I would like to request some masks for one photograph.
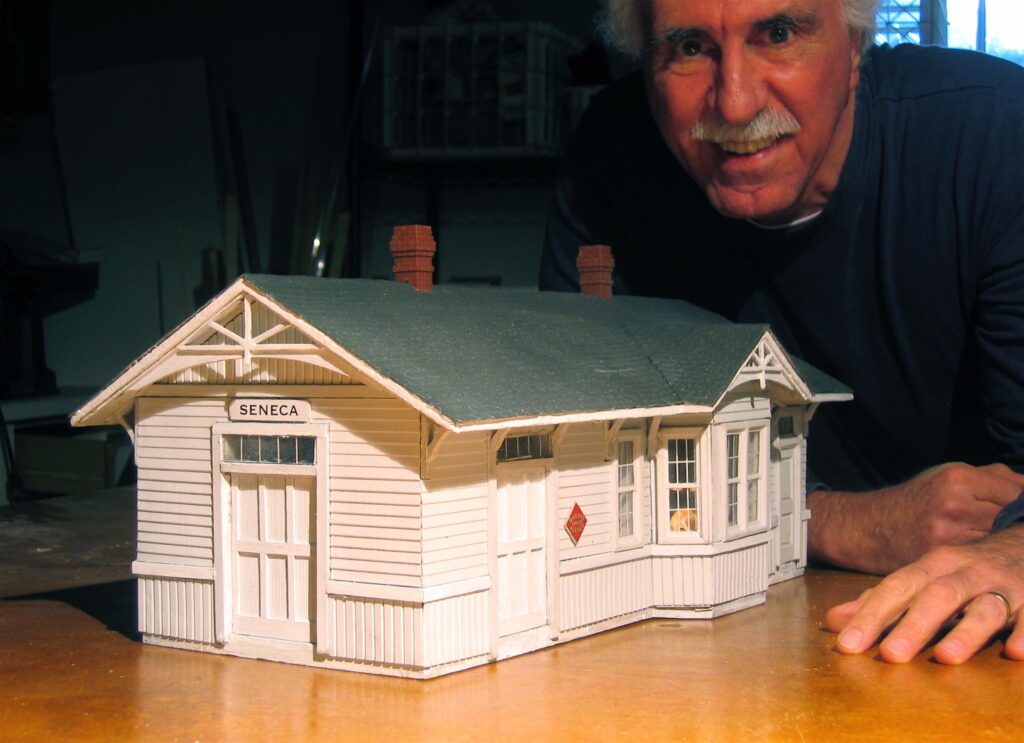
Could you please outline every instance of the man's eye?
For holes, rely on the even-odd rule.
[[[769,41],[773,44],[782,44],[786,42],[790,39],[792,31],[789,27],[780,25],[772,27],[768,30],[768,35]]]
[[[699,55],[703,49],[702,45],[697,39],[686,39],[679,43],[678,48],[682,55],[688,57],[694,57]]]

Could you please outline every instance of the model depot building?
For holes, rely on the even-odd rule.
[[[429,234],[416,227],[396,230],[396,276],[406,282],[244,275],[138,359],[73,417],[74,425],[122,424],[133,436],[138,467],[138,532],[139,628],[146,642],[174,647],[426,679],[653,617],[708,618],[763,603],[770,583],[799,575],[805,563],[804,444],[808,423],[819,402],[850,398],[844,386],[788,356],[766,326],[737,325],[680,301],[441,286],[429,290]],[[607,288],[611,262],[597,262],[597,285]]]

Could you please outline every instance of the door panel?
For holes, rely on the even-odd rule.
[[[497,491],[497,582],[499,613],[499,635],[503,637],[547,624],[547,598],[546,511],[545,468],[513,466],[499,469]]]
[[[779,528],[779,542],[780,564],[795,561],[800,557],[800,546],[796,539],[797,531],[797,520],[801,514],[795,512],[796,495],[795,490],[795,483],[796,447],[789,447],[782,450],[780,454],[779,471],[780,493]]]
[[[233,550],[235,574],[235,633],[286,640],[311,641],[313,634],[311,603],[312,599],[314,542],[313,513],[315,478],[311,476],[287,476],[235,473],[230,475],[234,521]]]

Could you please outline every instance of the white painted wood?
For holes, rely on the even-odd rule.
[[[491,583],[488,576],[447,583],[437,586],[423,588],[377,584],[348,581],[329,581],[326,585],[326,592],[330,597],[375,600],[423,604],[473,593],[486,592],[490,587]]]
[[[423,610],[421,606],[409,603],[331,596],[327,601],[330,624],[334,629],[327,644],[328,654],[336,658],[383,665],[422,667]]]
[[[546,474],[545,467],[511,463],[497,467],[497,566],[496,585],[498,593],[500,636],[510,635],[547,625],[547,575]]]
[[[772,333],[769,329],[764,335],[728,386],[723,398],[736,388],[751,383],[764,391],[770,382],[776,387],[775,398],[788,396],[787,401],[798,402],[811,402],[814,396],[810,389],[799,374],[792,360]]]
[[[390,397],[388,394],[363,382],[350,381],[343,384],[335,385],[263,384],[254,386],[243,383],[239,385],[178,383],[174,384],[155,384],[145,390],[145,396],[151,398],[169,397],[174,398],[201,398],[211,400],[232,399],[241,392],[240,388],[244,387],[244,395],[253,398],[279,398],[294,397],[308,399],[316,398],[321,402],[328,399],[356,397],[361,398]]]
[[[182,578],[141,576],[138,582],[138,619],[140,632],[153,635],[206,644],[215,643],[214,617],[213,582],[208,580],[191,580]]]
[[[213,568],[206,566],[173,565],[136,561],[132,562],[132,573],[138,577],[143,577],[177,579],[183,579],[191,581],[203,581],[212,582],[215,578],[215,573]]]
[[[656,556],[652,558],[653,604],[659,607],[709,607],[766,591],[768,583],[768,552],[766,543],[715,555],[697,556]]]
[[[645,557],[607,566],[561,576],[560,583],[561,631],[569,631],[649,609],[652,605],[652,569],[650,557]]]
[[[561,445],[555,453],[553,481],[556,493],[555,534],[559,559],[574,559],[613,551],[613,537],[610,493],[613,481],[613,470],[606,458],[606,429],[602,423],[581,423],[569,427]],[[579,505],[587,519],[585,530],[579,541],[575,545],[563,526],[575,505]]]
[[[713,539],[713,514],[718,503],[714,496],[716,491],[712,467],[711,438],[706,428],[694,427],[671,427],[666,426],[658,428],[657,445],[655,459],[656,478],[655,519],[657,526],[657,543],[664,544],[694,545],[710,543]],[[673,531],[668,515],[669,509],[668,443],[669,439],[693,439],[696,444],[697,531]]]
[[[426,668],[443,665],[486,654],[488,647],[489,606],[487,592],[477,592],[448,598],[425,604],[423,608],[423,641],[422,664]]]
[[[234,573],[235,581],[233,626],[235,633],[295,641],[311,641],[314,622],[315,589],[315,478],[308,476],[291,476],[232,473],[230,479],[232,496]]]

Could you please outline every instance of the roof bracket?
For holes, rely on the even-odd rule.
[[[605,422],[605,437],[606,451],[605,460],[611,460],[615,458],[615,439],[619,432],[625,422],[625,418],[622,418]]]
[[[649,457],[653,457],[656,453],[657,449],[657,439],[662,420],[662,416],[657,416],[650,419],[647,440],[647,453]]]
[[[496,453],[501,447],[509,433],[510,429],[499,429],[494,432],[490,444],[490,449],[492,453]]]

